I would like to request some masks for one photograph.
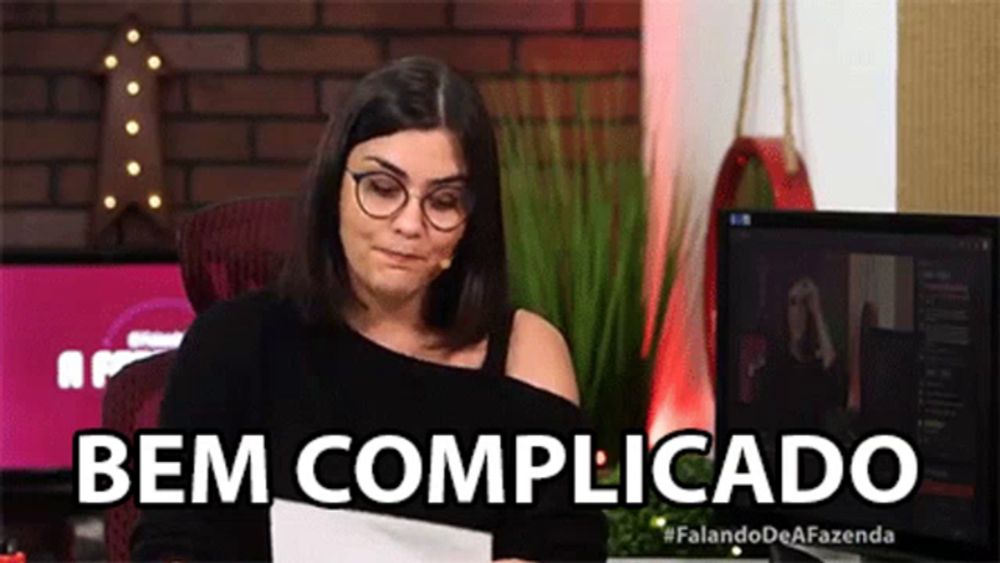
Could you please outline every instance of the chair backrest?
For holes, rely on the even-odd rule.
[[[173,364],[175,352],[169,351],[128,365],[122,368],[117,375],[109,380],[103,400],[102,426],[130,437],[139,429],[156,427],[166,378]],[[138,511],[132,500],[105,510],[105,541],[109,561],[129,561],[130,536],[138,516]]]
[[[260,197],[222,203],[196,211],[181,225],[178,235],[178,251],[186,293],[195,311],[199,313],[213,304],[268,285],[275,279],[287,254],[294,199],[287,197]],[[174,362],[175,352],[169,351],[125,366],[117,375],[109,380],[102,404],[102,427],[132,437],[137,429],[156,427],[166,381]],[[139,513],[134,501],[130,500],[105,511],[105,538],[109,561],[129,561],[130,537]]]
[[[916,332],[870,327],[863,327],[861,333],[860,359],[861,407],[860,420],[862,431],[891,429],[915,441],[917,428],[917,381],[915,375],[917,371],[918,342]]]

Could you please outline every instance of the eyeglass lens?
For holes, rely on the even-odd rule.
[[[405,206],[409,198],[409,194],[405,186],[388,174],[375,173],[362,176],[357,180],[358,201],[363,211],[375,218],[389,218]],[[445,230],[457,227],[467,217],[469,209],[461,187],[442,187],[434,190],[423,197],[421,201],[421,207],[425,216],[435,227]]]

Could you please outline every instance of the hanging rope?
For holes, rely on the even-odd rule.
[[[791,89],[787,14],[787,0],[780,0],[780,17],[781,25],[780,29],[784,114],[784,146],[786,171],[794,175],[798,170],[798,160],[795,149],[795,143],[792,125],[793,113]]]
[[[746,109],[749,77],[754,56],[754,48],[756,41],[756,34],[759,11],[759,0],[753,0],[751,15],[751,19],[743,65],[741,86],[737,119],[735,129],[735,136],[738,138],[743,136],[743,125]]]
[[[783,108],[783,140],[785,169],[790,174],[794,174],[798,171],[799,165],[795,149],[795,143],[792,125],[793,109],[791,90],[787,11],[787,0],[780,0],[780,38]],[[743,66],[739,104],[735,132],[737,138],[743,137],[743,126],[745,118],[749,85],[749,79],[755,54],[754,50],[759,19],[760,0],[753,0],[750,25],[745,56]]]

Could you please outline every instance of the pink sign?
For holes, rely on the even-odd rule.
[[[0,470],[58,470],[72,467],[72,434],[81,429],[101,427],[101,402],[107,381],[126,364],[176,347],[194,316],[184,292],[177,264],[4,265],[0,269],[0,446]]]

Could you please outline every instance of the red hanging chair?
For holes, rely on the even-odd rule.
[[[718,176],[712,200],[707,238],[704,285],[704,321],[709,370],[714,388],[716,377],[716,325],[717,303],[716,296],[718,221],[719,211],[734,206],[743,178],[749,164],[754,161],[760,162],[765,172],[774,208],[786,210],[814,210],[815,206],[806,168],[795,147],[791,124],[792,114],[789,73],[786,0],[780,2],[782,71],[784,104],[784,135],[780,137],[752,137],[743,135],[743,122],[746,108],[747,88],[755,40],[759,10],[759,0],[754,0],[743,71],[742,86],[736,128],[736,138],[724,157]]]

